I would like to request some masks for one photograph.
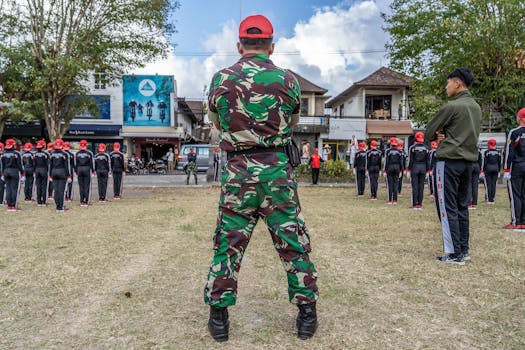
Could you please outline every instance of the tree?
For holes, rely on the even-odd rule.
[[[16,42],[22,46],[29,45],[30,51],[26,74],[32,77],[33,91],[37,93],[41,102],[42,112],[51,140],[60,137],[65,133],[77,107],[68,96],[85,96],[88,91],[87,84],[92,73],[101,71],[110,83],[127,71],[140,66],[157,58],[165,56],[170,45],[168,39],[175,30],[170,22],[172,14],[179,5],[178,1],[158,0],[4,0],[0,10],[0,16],[10,25],[0,31],[4,41]]]
[[[416,111],[413,118],[421,124],[426,124],[431,114],[432,106],[427,105],[430,97],[445,98],[444,86],[446,82],[446,77],[455,67],[462,66],[470,68],[475,76],[475,81],[471,89],[483,109],[485,116],[485,126],[489,129],[501,129],[509,127],[509,121],[514,120],[518,104],[524,100],[525,94],[525,17],[519,14],[525,13],[525,2],[516,0],[394,0],[391,5],[391,14],[382,14],[386,24],[385,29],[390,33],[391,39],[387,46],[392,68],[402,71],[418,80],[414,94],[414,99]]]

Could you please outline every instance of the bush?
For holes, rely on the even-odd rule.
[[[352,172],[347,169],[346,161],[342,160],[328,160],[321,164],[320,177],[320,182],[325,182],[324,180],[332,181],[336,180],[341,181],[353,181],[354,179]],[[311,181],[311,169],[309,164],[302,164],[297,167],[294,170],[296,177],[301,181]]]

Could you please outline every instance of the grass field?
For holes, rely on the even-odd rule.
[[[214,229],[219,188],[188,188],[145,190],[127,190],[127,199],[80,209],[77,205],[65,213],[57,214],[52,206],[43,209],[22,202],[22,212],[10,213],[0,209],[0,349],[319,349],[524,349],[525,342],[525,233],[500,230],[509,220],[508,200],[504,189],[500,187],[496,206],[479,205],[477,211],[471,211],[471,261],[464,266],[443,265],[433,259],[442,252],[441,233],[432,201],[426,197],[423,211],[409,211],[409,191],[405,192],[398,206],[386,206],[383,188],[377,203],[354,197],[354,188],[300,187],[302,207],[312,239],[313,251],[311,256],[319,272],[320,299],[318,305],[319,328],[315,337],[306,342],[296,339],[295,318],[298,309],[288,303],[284,272],[263,223],[259,223],[246,254],[240,274],[238,304],[230,309],[230,341],[224,344],[215,343],[207,333],[208,307],[202,303],[202,291],[212,254],[211,236]]]

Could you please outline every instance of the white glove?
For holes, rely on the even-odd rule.
[[[72,181],[71,177],[68,177],[66,181],[67,183],[71,183]]]
[[[365,172],[365,176],[368,177],[369,177],[369,173],[367,169]]]
[[[485,180],[485,176],[484,172],[481,172],[479,176],[479,179],[483,180],[484,178]]]
[[[94,178],[95,176],[95,172],[92,172],[91,174],[91,178]]]
[[[354,167],[353,171],[353,175],[356,176],[356,170]]]
[[[407,174],[407,179],[411,180],[409,179],[411,179],[411,174],[409,170],[406,174]]]
[[[112,172],[109,172],[108,176],[111,177],[112,177]]]
[[[498,172],[497,176],[498,180],[501,176],[501,173]]]
[[[49,178],[50,183],[51,182],[53,181],[53,180],[51,176]]]
[[[503,177],[505,180],[510,180],[511,176],[510,172],[504,172]]]
[[[26,176],[21,176],[20,178],[20,182],[23,183],[24,183],[26,178],[24,177]]]

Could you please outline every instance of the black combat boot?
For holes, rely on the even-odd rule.
[[[226,307],[216,307],[210,306],[210,315],[208,324],[208,328],[211,335],[217,342],[223,342],[228,340],[229,328],[228,312]]]
[[[299,305],[298,304],[299,312],[297,316],[296,323],[298,331],[298,339],[305,340],[311,338],[314,334],[317,328],[318,324],[316,314],[316,305],[314,301],[314,303]]]

